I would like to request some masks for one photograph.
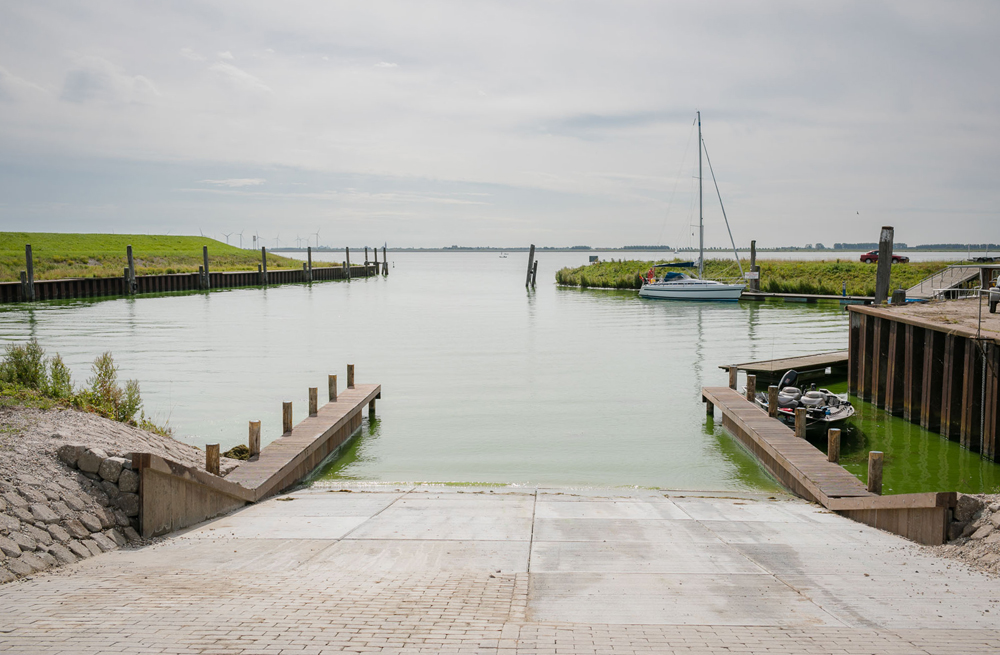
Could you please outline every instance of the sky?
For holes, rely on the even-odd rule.
[[[705,143],[735,240],[739,246],[877,241],[880,225],[895,226],[895,240],[910,243],[1000,241],[1000,38],[1000,2],[898,1],[573,1],[354,2],[158,1],[0,2],[0,230],[196,234],[247,244],[256,232],[270,245],[342,245],[445,246],[697,245],[697,141],[694,112],[701,111]],[[706,245],[727,246],[728,236],[706,163],[704,177]]]

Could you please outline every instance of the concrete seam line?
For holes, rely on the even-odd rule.
[[[532,516],[531,525],[531,532],[529,540],[529,546],[526,572],[530,574],[531,568],[531,557],[533,546],[533,542],[538,494],[538,488],[536,487],[533,498]]]

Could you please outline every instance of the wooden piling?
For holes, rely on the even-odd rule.
[[[268,277],[266,255],[266,247],[261,247],[261,253],[262,261],[261,265],[262,269],[261,282],[262,285],[268,285]]]
[[[388,275],[387,251],[387,249],[383,245],[383,275]]]
[[[806,439],[806,408],[802,407],[795,408],[795,436],[802,439]]]
[[[313,282],[313,276],[312,253],[311,246],[307,246],[307,252],[308,274],[308,280],[306,281]]]
[[[881,230],[879,241],[879,258],[877,263],[876,282],[876,287],[874,299],[874,305],[880,305],[886,301],[888,294],[891,270],[894,228],[891,226],[883,226]]]
[[[131,245],[127,245],[127,253],[128,271],[127,282],[130,294],[134,294],[136,291],[136,280],[134,263],[133,250]]]
[[[758,273],[758,278],[749,280],[749,291],[759,292],[760,288],[759,271],[759,266],[756,265],[756,240],[751,240],[750,261],[750,271]]]
[[[368,247],[365,247],[365,255],[364,264],[366,268],[366,270],[369,264],[369,256]]]
[[[871,493],[882,495],[883,461],[883,453],[879,451],[870,451],[868,462],[868,475],[867,490]]]
[[[314,387],[310,387],[308,390],[309,402],[309,416],[316,416],[318,413],[318,388]]]
[[[369,408],[369,418],[374,419],[376,415],[376,399],[370,399],[368,410]]]
[[[535,245],[531,244],[530,246],[526,280],[526,289],[530,286],[532,274],[534,260],[535,250]]]
[[[347,364],[347,388],[354,388],[355,384],[355,369],[353,364]]]
[[[36,294],[34,281],[33,262],[33,257],[32,248],[30,244],[25,245],[27,297],[29,301],[36,301]]]
[[[703,397],[703,402],[705,403],[706,415],[708,417],[714,417],[714,404],[708,399]]]
[[[346,271],[347,279],[349,280],[351,279],[350,262],[350,252],[349,247],[345,247],[345,257]]]
[[[730,365],[729,368],[729,388],[735,390],[737,387],[738,366]]]
[[[752,403],[755,402],[756,388],[756,375],[752,374],[748,374],[746,377],[747,381],[745,393],[745,396],[748,401]]]
[[[837,464],[839,463],[840,453],[840,441],[841,429],[832,428],[828,430],[828,448],[827,457],[828,461]]]
[[[201,281],[201,288],[207,291],[210,287],[210,274],[208,254],[208,248],[206,244],[203,248],[203,258],[204,272]]]
[[[25,302],[29,300],[29,296],[27,280],[27,275],[26,271],[20,271],[20,301]]]
[[[379,268],[378,253],[378,249],[376,246],[373,250],[374,260],[374,264],[376,272],[378,272]]]
[[[337,400],[337,375],[331,373],[328,377],[328,398],[331,403]]]
[[[778,396],[779,390],[776,385],[770,385],[768,388],[768,413],[769,417],[776,418],[778,409]]]
[[[220,474],[220,444],[206,444],[206,471],[211,474],[216,475]]]
[[[292,431],[292,401],[284,401],[282,404],[282,431],[284,435]]]
[[[535,259],[532,270],[531,283],[531,287],[534,288],[536,284],[537,277],[538,261]]]
[[[260,452],[261,424],[260,420],[253,421],[249,421],[248,446],[250,457],[258,456]]]

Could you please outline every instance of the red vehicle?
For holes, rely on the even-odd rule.
[[[878,250],[873,250],[860,255],[860,261],[864,263],[874,263],[878,261]],[[905,263],[909,262],[909,257],[893,254],[892,259],[892,264],[901,263]]]

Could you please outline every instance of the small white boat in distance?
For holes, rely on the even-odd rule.
[[[643,284],[639,292],[639,297],[655,299],[684,300],[738,301],[746,285],[741,284],[728,284],[716,281],[692,278],[682,273],[669,271],[661,279]]]

